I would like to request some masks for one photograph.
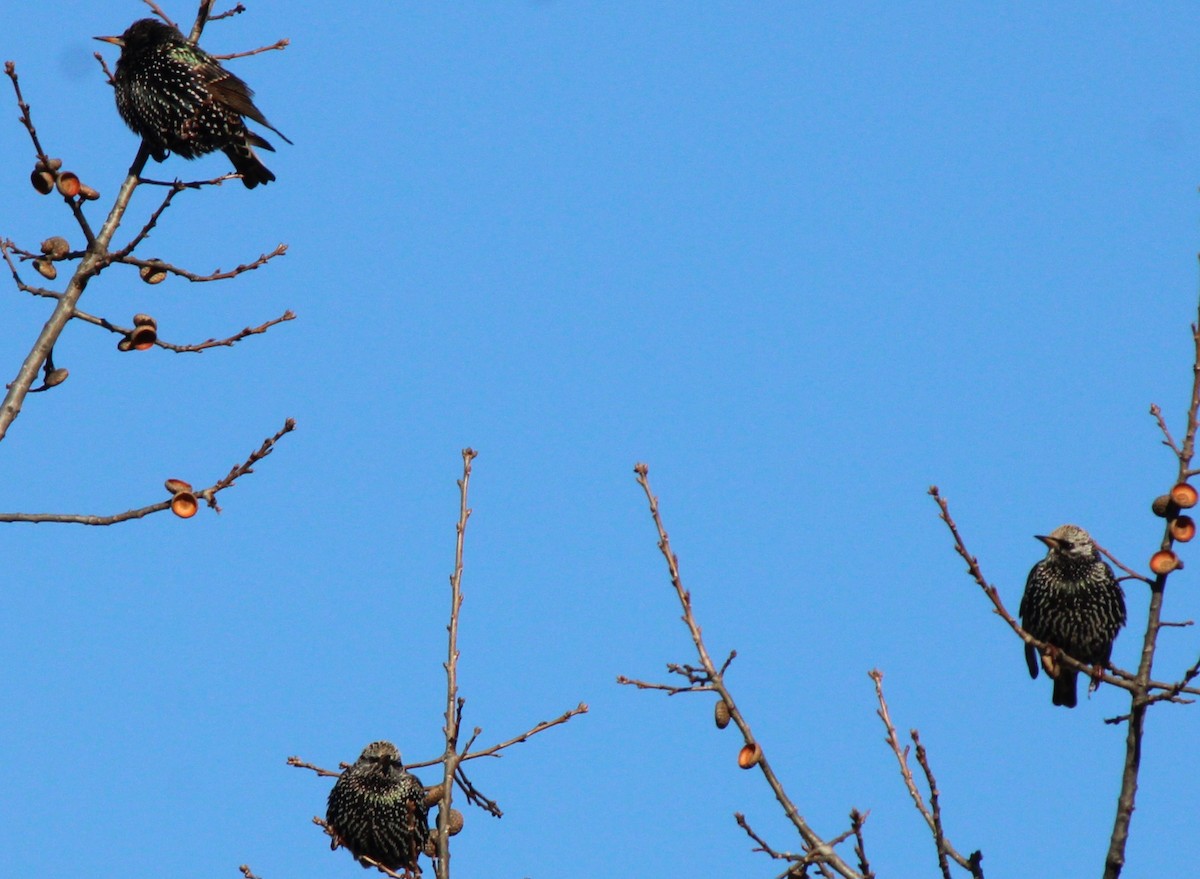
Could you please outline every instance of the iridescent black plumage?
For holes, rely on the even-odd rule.
[[[114,75],[115,96],[119,113],[130,128],[146,140],[156,161],[164,161],[169,150],[188,160],[220,149],[229,157],[248,189],[275,180],[274,174],[258,159],[252,147],[274,150],[264,138],[246,128],[243,117],[247,117],[275,131],[288,143],[292,142],[270,124],[252,101],[253,92],[241,79],[223,68],[215,58],[188,42],[177,29],[153,18],[136,21],[119,37],[96,37],[122,47]]]
[[[329,795],[326,821],[341,843],[357,858],[365,856],[394,871],[405,870],[419,874],[417,859],[429,833],[424,789],[418,779],[404,770],[397,750],[391,742],[379,741],[368,745],[354,764],[342,773]]]
[[[1109,662],[1115,637],[1126,621],[1124,594],[1109,565],[1104,561],[1089,534],[1076,525],[1063,525],[1047,536],[1038,536],[1049,548],[1048,554],[1031,569],[1019,609],[1023,628],[1032,636],[1055,646],[1082,663],[1103,667]],[[1062,667],[1054,680],[1052,697],[1053,705],[1075,707],[1078,671]],[[1036,678],[1038,671],[1037,650],[1026,644],[1026,658],[1031,677]]]

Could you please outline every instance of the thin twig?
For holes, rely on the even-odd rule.
[[[149,234],[156,225],[159,218],[170,205],[175,196],[185,188],[180,184],[176,184],[167,193],[161,204],[152,213],[147,221],[126,246],[113,254],[113,259],[123,259],[131,254],[134,250]]]
[[[855,853],[859,862],[859,870],[864,879],[874,879],[874,874],[870,867],[865,850],[865,843],[862,830],[869,813],[861,813],[856,809],[851,809],[850,816],[852,824],[852,830],[856,840]]]
[[[297,316],[289,309],[279,317],[269,320],[256,327],[247,327],[227,338],[218,340],[211,338],[203,342],[189,345],[181,345],[167,342],[161,339],[155,339],[154,346],[176,353],[202,353],[206,350],[216,347],[229,347],[251,336],[265,333],[272,327],[284,322],[294,320]],[[97,326],[127,338],[135,329],[116,324],[105,319],[77,310],[73,318]],[[50,294],[56,299],[58,294]]]
[[[281,243],[271,252],[262,254],[256,259],[249,263],[237,265],[234,269],[226,271],[219,268],[208,274],[199,274],[160,260],[147,260],[131,257],[118,257],[114,254],[109,261],[126,264],[140,268],[146,267],[164,271],[197,283],[217,281],[235,277],[243,273],[255,270],[265,265],[274,258],[285,255],[288,249],[288,245]]]
[[[932,834],[938,857],[940,871],[945,879],[949,879],[950,875],[947,857],[971,873],[974,879],[984,879],[981,863],[983,855],[977,851],[968,857],[962,856],[946,837],[941,822],[939,792],[923,746],[920,742],[917,730],[911,730],[910,734],[917,749],[917,759],[923,770],[930,793],[930,801],[928,806],[917,786],[907,760],[909,748],[901,745],[887,705],[882,686],[883,672],[874,668],[868,675],[873,681],[879,707],[876,712],[885,726],[886,734],[885,740],[897,760],[902,779],[917,810],[924,819]]]
[[[683,611],[683,620],[689,630],[701,665],[713,687],[729,708],[731,720],[736,724],[748,746],[756,743],[752,731],[725,684],[722,676],[712,661],[693,613],[690,593],[684,588],[678,566],[678,559],[672,550],[668,536],[659,513],[658,500],[654,495],[649,484],[647,465],[639,463],[634,468],[637,482],[643,489],[658,536],[658,547],[667,563],[670,579]],[[842,877],[858,877],[856,871],[838,855],[836,851],[809,826],[783,788],[760,745],[760,755],[757,765],[788,818],[802,838],[807,852],[821,870],[831,869]]]
[[[245,12],[247,8],[240,2],[233,7],[221,13],[208,15],[208,21],[211,22],[229,18]]]
[[[217,493],[234,485],[237,479],[253,472],[252,466],[272,453],[276,442],[285,435],[295,429],[296,423],[294,419],[288,418],[281,429],[271,437],[265,439],[259,448],[250,454],[244,462],[233,467],[226,476],[209,488],[197,493],[197,497],[205,499],[215,512],[220,513],[221,509],[217,504],[215,498]]]
[[[1158,405],[1152,403],[1149,410],[1150,414],[1154,417],[1160,429],[1164,436],[1163,444],[1168,446],[1175,454],[1177,458],[1182,454],[1174,439],[1163,417],[1161,409]]]
[[[151,0],[143,0],[153,13],[161,19],[167,24],[172,27],[177,27],[176,23],[154,2]]]
[[[463,598],[461,589],[463,568],[463,557],[466,526],[471,513],[468,503],[468,492],[473,459],[478,455],[472,448],[462,450],[463,474],[458,483],[460,498],[460,511],[456,529],[456,539],[454,569],[450,579],[451,594],[447,660],[445,664],[447,679],[447,697],[444,728],[445,744],[443,775],[443,795],[439,808],[437,827],[438,833],[438,857],[436,868],[437,879],[450,879],[450,861],[448,825],[454,783],[461,758],[457,751],[461,710],[461,700],[458,694],[457,669],[459,654],[457,643],[459,620]]]
[[[219,60],[228,60],[251,56],[275,50],[282,50],[291,44],[288,38],[283,38],[270,45],[264,46],[254,49],[240,52],[224,54],[218,54],[211,56]]]
[[[650,689],[664,691],[671,696],[687,692],[710,692],[716,690],[711,684],[694,684],[687,686],[677,686],[644,681],[627,677],[623,675],[618,675],[615,682],[621,685],[630,685],[640,689]]]
[[[296,756],[289,756],[287,759],[287,765],[299,768],[308,769],[323,777],[340,777],[341,773],[324,769],[302,760]]]
[[[1134,570],[1127,566],[1114,556],[1112,553],[1102,546],[1095,544],[1098,551],[1108,558],[1112,563],[1127,574],[1129,579],[1134,579],[1149,584],[1153,584],[1153,578],[1148,577]]]
[[[553,720],[540,722],[530,729],[523,733],[500,743],[478,751],[464,753],[460,757],[460,762],[487,756],[495,756],[500,751],[512,746],[526,741],[533,736],[546,730],[567,722],[574,717],[589,712],[588,704],[580,702],[576,707],[565,712]]]
[[[109,516],[94,515],[35,513],[0,513],[0,523],[7,522],[76,524],[96,526],[107,526],[157,513],[172,508],[169,500]],[[252,465],[270,454],[276,441],[295,427],[295,421],[289,418],[282,429],[272,437],[268,439],[241,464],[237,465],[222,479],[207,488],[194,492],[198,499],[202,498],[219,514],[220,508],[216,503],[216,494],[234,485],[236,478],[253,472]]]
[[[221,186],[225,182],[231,180],[242,180],[241,174],[237,172],[229,172],[214,178],[192,181],[182,181],[177,178],[173,180],[160,180],[143,177],[139,178],[139,184],[144,185],[188,189],[198,189],[208,186]]]

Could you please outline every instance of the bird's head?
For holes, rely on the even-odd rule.
[[[400,755],[397,748],[390,742],[381,740],[373,742],[366,746],[357,761],[369,765],[377,765],[385,769],[393,765],[400,765]]]
[[[123,53],[135,54],[140,51],[165,41],[182,38],[177,29],[154,18],[146,18],[133,23],[121,36],[98,36],[94,39],[121,47]]]
[[[1046,544],[1049,549],[1048,557],[1056,557],[1071,560],[1083,560],[1091,558],[1097,555],[1098,551],[1094,542],[1087,531],[1076,525],[1066,524],[1057,528],[1048,535],[1035,535],[1036,538]]]

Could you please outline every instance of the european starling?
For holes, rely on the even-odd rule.
[[[1115,638],[1127,619],[1123,590],[1089,534],[1080,527],[1068,524],[1055,529],[1049,536],[1036,536],[1050,548],[1046,556],[1030,570],[1019,610],[1023,628],[1032,636],[1053,645],[1081,663],[1102,666],[1109,662]],[[1054,680],[1052,697],[1053,705],[1075,707],[1078,671],[1062,667]],[[1026,661],[1032,678],[1038,677],[1038,651],[1026,643]]]
[[[388,741],[376,741],[366,746],[357,761],[342,773],[329,794],[326,822],[337,835],[334,846],[340,841],[358,860],[365,856],[394,871],[404,870],[420,874],[417,859],[429,833],[424,788],[418,779],[404,770],[396,747]]]
[[[275,180],[274,174],[256,157],[253,146],[275,151],[268,141],[246,128],[243,117],[247,117],[273,130],[290,144],[290,140],[270,124],[253,102],[253,91],[238,77],[224,69],[216,59],[186,40],[178,29],[150,17],[135,22],[121,35],[95,38],[122,47],[114,75],[116,105],[126,124],[146,141],[156,161],[162,162],[170,151],[188,160],[220,149],[229,157],[247,189]]]

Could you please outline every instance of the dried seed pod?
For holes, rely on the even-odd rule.
[[[1164,518],[1170,518],[1177,507],[1172,500],[1170,494],[1158,496],[1152,503],[1152,512],[1157,516]]]
[[[53,387],[63,383],[67,378],[70,372],[65,368],[56,368],[50,372],[45,376],[44,383],[45,387]]]
[[[1172,501],[1179,507],[1185,509],[1190,508],[1196,505],[1198,498],[1197,490],[1188,483],[1180,483],[1172,488],[1170,495]]]
[[[438,857],[438,842],[436,832],[431,831],[424,841],[422,850],[425,855],[432,860]]]
[[[1150,567],[1153,573],[1157,575],[1162,575],[1167,574],[1182,567],[1182,563],[1178,558],[1175,553],[1169,550],[1160,550],[1153,555],[1150,561]]]
[[[463,829],[464,823],[464,815],[458,810],[450,808],[447,818],[447,829],[449,836],[457,835]]]
[[[47,170],[51,172],[56,172],[62,168],[62,160],[59,158],[50,157],[47,165],[40,162],[38,164],[41,170]]]
[[[79,194],[81,185],[77,175],[71,172],[63,172],[58,175],[56,183],[59,192],[64,196],[70,198],[74,197]]]
[[[194,516],[198,509],[198,502],[196,497],[191,491],[183,491],[175,494],[171,502],[171,509],[174,514],[185,519]]]
[[[44,195],[49,194],[54,188],[55,183],[54,176],[50,173],[44,170],[39,169],[32,172],[30,179],[33,186],[37,192]]]
[[[722,698],[716,702],[714,710],[714,717],[715,723],[718,729],[723,729],[727,727],[730,721],[730,712],[727,704]]]
[[[443,791],[442,785],[435,785],[425,789],[424,805],[427,809],[437,804],[442,799]]]
[[[1170,526],[1171,535],[1176,540],[1180,542],[1189,542],[1195,537],[1196,531],[1196,525],[1191,516],[1181,515],[1171,521]]]
[[[43,241],[40,246],[42,253],[53,260],[61,259],[69,253],[70,247],[68,241],[64,238],[60,236],[53,236]]]
[[[100,196],[99,192],[91,187],[81,183],[79,187],[79,195],[86,200],[98,200]]]
[[[156,320],[150,315],[140,313],[134,315],[132,319],[134,326],[140,326],[147,325],[155,329],[157,328]]]
[[[53,263],[49,261],[41,259],[33,259],[33,266],[38,273],[48,280],[54,280],[57,276],[57,270]]]
[[[151,261],[151,264],[140,267],[139,271],[139,275],[144,282],[151,285],[161,283],[166,277],[166,272],[162,269],[157,261]]]
[[[118,342],[117,347],[120,352],[127,352],[132,350],[132,342],[128,336],[123,336]]]
[[[739,753],[738,758],[738,764],[741,769],[749,769],[757,765],[762,756],[762,751],[761,747],[757,742],[753,742],[744,746]]]
[[[143,351],[152,348],[157,340],[156,327],[149,325],[137,326],[129,336],[131,347],[135,350]]]
[[[175,495],[184,492],[191,492],[193,488],[191,484],[183,480],[175,478],[168,478],[164,484],[166,489],[170,494]]]

